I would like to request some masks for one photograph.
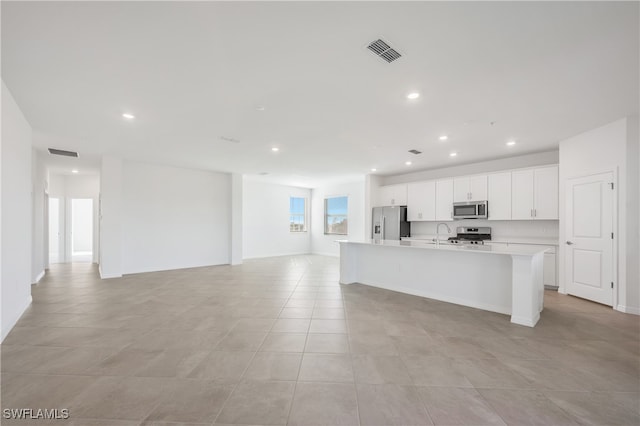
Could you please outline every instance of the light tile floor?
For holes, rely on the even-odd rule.
[[[517,424],[566,425],[573,424],[640,425],[640,320],[635,316],[622,314],[604,306],[547,291],[541,320],[534,329],[511,324],[506,316],[359,285],[339,286],[337,259],[318,256],[293,256],[249,261],[240,266],[223,266],[131,275],[119,279],[99,280],[95,266],[85,264],[55,265],[38,286],[33,286],[33,303],[1,346],[2,408],[69,408],[72,419],[53,424],[95,426],[250,424],[492,425]],[[1,424],[44,425],[44,421],[5,421]]]

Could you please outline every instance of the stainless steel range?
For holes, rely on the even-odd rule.
[[[456,229],[457,235],[454,237],[449,237],[448,241],[452,244],[462,244],[483,245],[485,241],[491,241],[491,227],[457,227]]]

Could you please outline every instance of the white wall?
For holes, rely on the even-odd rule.
[[[1,339],[4,339],[31,302],[31,291],[32,272],[31,268],[32,252],[31,248],[32,238],[31,234],[32,224],[32,186],[31,182],[32,154],[32,129],[5,84],[2,82],[1,95],[2,103],[1,114],[0,177],[1,244],[0,281],[0,300]]]
[[[616,309],[626,312],[640,313],[640,306],[637,271],[638,258],[637,254],[638,236],[635,226],[638,216],[636,195],[638,190],[637,170],[628,170],[629,166],[637,169],[638,165],[633,160],[628,163],[628,154],[637,159],[637,118],[628,120],[623,119],[584,133],[560,142],[560,217],[564,219],[566,212],[566,198],[564,189],[568,179],[585,175],[613,171],[617,178],[617,233],[616,246],[618,254]],[[559,259],[560,292],[566,291],[565,273],[566,269],[565,258],[566,253],[565,246],[561,244]],[[566,239],[565,222],[561,219],[559,232],[561,241]],[[632,142],[634,122],[636,127],[635,134],[636,141]],[[630,254],[636,258],[629,258]]]
[[[365,231],[366,223],[365,204],[366,206],[365,187],[367,186],[364,177],[362,181],[348,183],[317,188],[312,189],[311,194],[312,203],[311,220],[311,253],[335,256],[339,256],[339,245],[335,241],[339,239],[364,240],[367,234]],[[348,196],[348,235],[344,236],[340,235],[324,235],[324,199],[333,196]]]
[[[122,179],[123,165],[122,159],[112,156],[103,156],[102,161],[100,183],[99,222],[99,237],[100,241],[99,260],[99,270],[102,278],[122,277],[123,263],[122,221],[123,215],[122,209],[123,205],[122,199],[123,183]]]
[[[310,252],[311,228],[307,222],[307,232],[289,232],[289,201],[290,196],[306,198],[307,202],[307,221],[310,219],[311,190],[303,188],[253,181],[245,178],[243,188],[243,259],[253,258],[299,254],[306,254]]]
[[[122,270],[123,274],[195,267],[230,263],[231,207],[231,176],[226,174],[147,164],[125,161],[122,173]]]
[[[243,259],[243,189],[243,176],[240,174],[231,174],[231,224],[230,243],[231,259],[230,263],[233,265],[241,264]]]
[[[48,218],[45,204],[45,200],[48,182],[46,168],[44,162],[43,154],[36,149],[32,149],[32,204],[33,208],[32,215],[32,240],[31,283],[37,283],[44,276],[45,270],[48,266],[48,249],[45,245],[48,239],[44,236],[48,228]]]
[[[559,158],[559,151],[544,152],[504,158],[493,160],[429,170],[418,172],[382,177],[381,185],[386,185],[444,178],[449,177],[486,173],[512,169],[539,166],[553,164],[558,164]]]
[[[640,200],[640,133],[639,116],[627,117],[627,152],[626,156],[627,160],[627,227],[626,232],[628,236],[627,241],[627,274],[626,305],[629,311],[640,315]]]

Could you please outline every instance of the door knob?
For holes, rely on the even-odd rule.
[[[575,244],[571,241],[566,241],[566,244],[568,245],[572,245]]]

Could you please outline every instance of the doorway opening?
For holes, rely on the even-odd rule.
[[[71,262],[92,262],[93,256],[93,199],[71,199]]]
[[[49,198],[48,215],[48,235],[49,257],[49,263],[59,263],[63,262],[61,254],[64,250],[61,250],[61,212],[60,198]]]

